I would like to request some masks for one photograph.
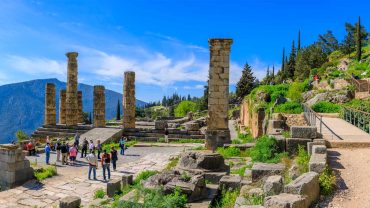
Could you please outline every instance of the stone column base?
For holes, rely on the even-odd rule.
[[[207,130],[205,134],[205,145],[208,150],[216,151],[217,147],[223,147],[225,143],[226,144],[230,144],[231,143],[230,132],[227,128],[227,130]]]

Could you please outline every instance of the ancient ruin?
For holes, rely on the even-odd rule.
[[[94,85],[94,96],[93,115],[93,126],[96,127],[105,127],[106,123],[105,122],[105,87],[100,85],[96,85],[95,87]]]
[[[123,99],[123,127],[126,128],[135,128],[135,112],[136,108],[135,89],[135,72],[131,71],[126,71],[124,74],[124,78]]]
[[[76,52],[70,52],[65,55],[68,57],[67,80],[66,101],[66,125],[68,126],[72,126],[77,125],[78,121],[78,94],[77,90],[78,84],[78,70],[77,59],[78,53]]]
[[[78,123],[84,123],[83,112],[83,108],[82,95],[82,91],[78,91]]]
[[[229,73],[230,51],[230,47],[232,43],[232,39],[209,39],[210,51],[210,58],[209,81],[208,114],[208,125],[206,133],[206,147],[211,150],[214,150],[218,147],[222,146],[226,143],[230,143],[230,132],[228,126],[228,108],[229,86]]]
[[[46,84],[45,95],[45,109],[44,124],[47,125],[55,125],[56,123],[56,106],[55,85],[52,83],[48,83]]]
[[[60,90],[59,105],[59,124],[66,124],[66,90]]]

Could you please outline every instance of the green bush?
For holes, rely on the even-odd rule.
[[[304,146],[299,145],[298,148],[298,154],[296,158],[297,163],[298,167],[298,169],[301,175],[302,174],[308,172],[309,168],[309,163],[310,157],[308,153],[304,148]]]
[[[326,113],[336,113],[340,112],[341,108],[341,106],[337,104],[332,103],[327,101],[322,101],[315,103],[312,107],[312,108],[315,112]]]
[[[233,208],[235,204],[236,199],[239,195],[240,190],[229,191],[225,189],[223,189],[221,193],[221,197],[219,201],[217,202],[215,207],[218,208]]]
[[[191,101],[181,101],[178,106],[174,109],[175,116],[179,117],[183,117],[187,115],[188,112],[193,112],[193,113],[197,111],[198,109],[198,107],[196,103]]]
[[[104,190],[101,188],[99,189],[97,189],[94,193],[94,199],[100,199],[104,198],[105,194]]]
[[[45,166],[41,168],[35,170],[34,175],[38,181],[41,181],[47,178],[49,178],[55,175],[57,175],[57,171],[55,166]]]
[[[248,152],[244,151],[242,151],[238,148],[234,147],[219,147],[218,149],[217,147],[217,152],[223,156],[226,159],[233,157],[244,157],[248,156]]]
[[[278,105],[274,108],[274,112],[277,113],[282,113],[295,114],[299,114],[303,112],[303,109],[300,103],[294,102],[288,102]]]
[[[265,135],[257,139],[255,146],[250,149],[250,158],[251,156],[253,162],[277,163],[281,161],[281,158],[286,156],[288,154],[286,153],[278,153],[278,148],[276,139]]]
[[[336,184],[336,177],[331,169],[327,166],[324,171],[320,174],[319,179],[320,189],[320,193],[323,195],[330,195],[334,192]]]
[[[134,185],[141,184],[139,183],[143,180],[145,180],[154,175],[157,174],[157,171],[147,170],[145,171],[143,171],[138,174],[133,183],[134,184],[136,184]]]
[[[245,171],[247,168],[247,166],[244,166],[236,170],[231,171],[232,174],[236,174],[242,177],[244,177]],[[230,167],[231,169],[231,166]]]
[[[29,137],[24,131],[20,130],[19,129],[16,133],[16,137],[19,143],[20,142],[28,139]]]
[[[310,88],[310,86],[308,80],[303,81],[305,82],[294,82],[291,84],[287,93],[287,97],[291,99],[291,101],[295,102],[299,102],[298,103],[302,101],[302,93],[309,90]]]

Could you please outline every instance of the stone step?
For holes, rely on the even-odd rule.
[[[145,137],[164,137],[164,134],[157,133],[153,133],[139,132],[125,132],[124,135],[129,136]]]
[[[184,138],[168,138],[169,141],[179,141],[184,140]],[[203,141],[206,139],[193,139],[196,140]]]
[[[46,128],[40,127],[42,128],[38,128],[37,131],[40,132],[57,132],[72,133],[76,133],[76,132],[80,133],[84,133],[88,131],[89,130],[80,130],[70,129],[66,129],[50,128]]]
[[[93,127],[90,125],[83,125],[73,126],[69,126],[57,124],[58,125],[44,125],[41,127],[46,128],[51,128],[64,129],[68,129],[83,130],[91,130]]]
[[[164,134],[164,130],[147,129],[142,129],[136,128],[134,129],[124,129],[124,133],[129,132],[134,132],[149,133],[157,133]]]
[[[130,136],[129,135],[128,140],[133,140],[145,142],[157,142],[159,139],[159,137],[140,137]]]
[[[205,139],[205,135],[188,135],[174,134],[170,134],[169,133],[168,138],[174,138],[189,139]]]

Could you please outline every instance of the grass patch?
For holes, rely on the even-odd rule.
[[[282,134],[284,138],[291,138],[290,133],[290,131],[283,131]]]
[[[274,113],[280,113],[295,114],[299,114],[303,112],[303,109],[300,103],[296,102],[287,102],[276,106],[274,109]]]
[[[181,140],[174,141],[170,141],[170,143],[181,143],[179,144],[186,143],[202,143],[202,144],[206,142],[202,139],[179,139]]]
[[[341,106],[337,104],[326,101],[322,101],[315,103],[312,107],[312,108],[315,112],[324,113],[339,113],[341,109]]]
[[[105,195],[105,193],[103,189],[101,188],[99,189],[97,189],[94,193],[94,199],[103,199]]]
[[[278,153],[278,148],[276,139],[265,135],[259,138],[256,143],[255,146],[250,149],[250,158],[251,156],[253,162],[275,163],[279,163],[280,162],[282,158],[287,157],[287,153],[286,152],[280,153]]]
[[[191,149],[192,150],[206,150],[206,147],[204,146],[198,146]]]
[[[244,176],[245,171],[247,168],[247,166],[244,166],[236,170],[231,171],[232,174],[236,174],[242,177]]]
[[[308,153],[304,148],[304,146],[300,145],[298,147],[298,154],[296,158],[297,163],[298,167],[298,169],[300,173],[301,174],[305,173],[309,171],[309,163],[310,157]]]
[[[249,152],[247,151],[242,151],[238,148],[234,147],[226,147],[228,148],[223,147],[219,147],[218,149],[217,147],[217,152],[222,155],[225,159],[228,159],[232,157],[245,157],[249,156]]]
[[[108,152],[110,152],[111,148],[113,147],[117,150],[121,149],[120,148],[119,143],[106,143],[108,144],[103,144],[102,147],[103,151],[106,150]],[[128,148],[136,144],[138,142],[135,140],[131,140],[133,141],[127,141],[125,144],[125,148]]]
[[[57,175],[57,170],[55,166],[45,166],[35,170],[34,175],[38,181],[41,181],[47,178],[49,178],[55,175]]]
[[[319,179],[320,189],[320,193],[323,195],[329,195],[333,194],[336,186],[336,177],[331,169],[327,166],[324,171],[320,174]]]
[[[138,174],[133,183],[135,185],[140,184],[141,181],[144,180],[148,179],[149,177],[154,175],[157,174],[157,171],[147,170],[145,171],[143,171]]]
[[[176,157],[176,158],[170,160],[170,161],[167,165],[165,169],[166,170],[171,170],[178,164],[179,158],[180,157]]]
[[[234,208],[235,203],[236,199],[239,195],[240,190],[229,191],[224,189],[223,190],[221,194],[220,200],[217,202],[216,203],[215,208]]]
[[[245,200],[245,203],[249,205],[262,205],[264,202],[264,196],[262,195],[253,194],[249,194],[244,196]]]

